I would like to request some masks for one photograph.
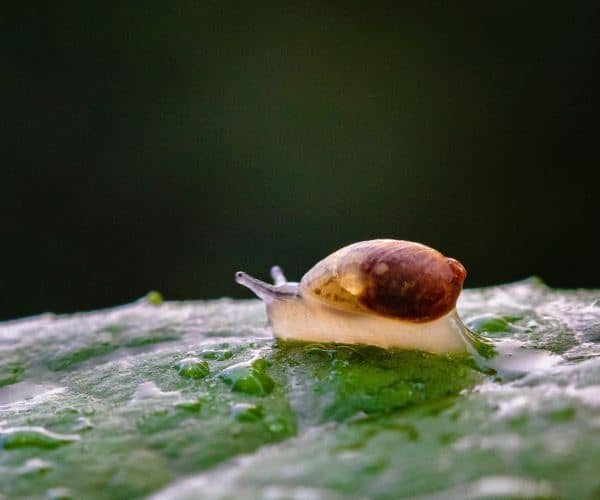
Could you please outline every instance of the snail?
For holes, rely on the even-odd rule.
[[[462,264],[423,244],[402,240],[378,239],[355,243],[342,248],[321,260],[303,276],[299,283],[287,281],[282,270],[277,265],[270,270],[274,284],[265,283],[243,272],[237,272],[235,278],[238,283],[248,288],[265,302],[270,325],[276,337],[286,340],[374,345],[384,348],[414,349],[435,353],[463,352],[469,350],[467,339],[469,332],[459,317],[455,306],[467,273]]]

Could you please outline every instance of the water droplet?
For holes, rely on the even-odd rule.
[[[559,423],[567,422],[572,421],[576,414],[576,409],[572,407],[563,407],[565,408],[557,409],[552,411],[547,414],[548,418],[553,421]]]
[[[72,430],[77,432],[80,431],[88,431],[94,428],[94,426],[90,420],[88,418],[84,417],[79,417],[76,421],[72,428]]]
[[[61,434],[52,432],[42,427],[17,427],[0,429],[0,445],[7,449],[30,447],[46,448],[47,449],[54,448],[80,440],[79,435],[67,434]]]
[[[339,367],[346,367],[350,365],[350,363],[348,360],[340,359],[335,359],[331,362],[331,366],[334,368]]]
[[[158,306],[162,305],[164,301],[163,297],[161,293],[157,291],[151,291],[147,293],[147,294],[144,298],[145,301],[149,304],[154,306]]]
[[[160,409],[152,410],[141,415],[137,420],[137,426],[138,430],[146,434],[154,434],[162,432],[173,425],[173,417],[176,414],[169,409],[161,408]]]
[[[73,407],[68,406],[66,407],[58,408],[56,411],[57,414],[62,415],[75,415],[79,413],[77,409]]]
[[[505,317],[491,313],[486,313],[471,318],[465,323],[469,328],[477,333],[487,333],[491,334],[498,333],[508,333],[514,331],[511,323],[520,319],[519,317]]]
[[[0,387],[10,385],[16,383],[21,380],[23,375],[25,371],[25,367],[21,360],[13,358],[13,360],[4,360],[0,368]]]
[[[202,358],[209,359],[219,361],[223,361],[232,358],[233,354],[230,350],[226,349],[209,349],[201,351]]]
[[[267,367],[267,364],[265,360],[261,358],[256,358],[258,359],[254,359],[251,363],[252,368],[258,371],[265,371]]]
[[[178,368],[179,374],[183,377],[197,379],[201,379],[209,375],[209,367],[206,362],[194,357],[185,358],[178,363]]]
[[[0,466],[0,477],[4,475],[14,475],[18,476],[29,475],[37,475],[46,473],[53,468],[53,464],[37,458],[31,458],[24,463],[23,465],[15,467],[10,467]]]
[[[254,422],[259,420],[263,418],[264,414],[264,410],[262,406],[249,403],[237,403],[232,406],[232,414],[236,420],[243,422]]]
[[[163,398],[171,398],[179,396],[179,391],[164,392],[158,388],[158,387],[154,382],[150,381],[146,381],[139,384],[131,399],[131,403],[134,403],[145,400],[149,400]]]
[[[24,465],[18,468],[16,472],[21,475],[43,474],[49,471],[53,468],[53,465],[49,462],[37,458],[33,458],[26,461]]]
[[[180,409],[192,412],[196,412],[200,411],[206,400],[202,397],[198,397],[194,399],[183,400],[175,402],[174,406]]]
[[[229,385],[233,391],[257,395],[264,395],[269,394],[273,389],[276,383],[266,374],[266,362],[260,358],[252,362],[239,363],[228,367],[219,374],[219,378]]]
[[[452,444],[462,437],[460,433],[454,432],[443,432],[445,433],[441,433],[438,437],[439,442],[444,445]]]
[[[286,426],[282,422],[278,421],[273,421],[275,422],[271,422],[268,426],[269,431],[274,434],[279,434],[286,430]]]
[[[57,488],[52,488],[48,490],[46,496],[48,500],[71,500],[73,497],[70,491],[67,488],[59,487]]]
[[[88,417],[91,416],[95,415],[95,409],[92,407],[84,407],[82,411],[83,415],[88,416]]]
[[[505,339],[494,342],[494,349],[497,354],[484,362],[485,366],[493,369],[502,380],[509,380],[521,377],[528,374],[539,373],[546,371],[559,363],[562,358],[559,356],[544,350],[529,348],[523,343],[513,339]]]
[[[11,404],[21,405],[25,405],[39,401],[60,393],[64,391],[64,388],[60,387],[56,387],[23,381],[4,387],[0,387],[0,405]]]

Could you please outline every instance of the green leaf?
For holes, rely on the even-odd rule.
[[[497,498],[516,497],[592,498],[600,489],[596,471],[600,458],[600,292],[552,290],[536,279],[462,293],[459,313],[472,331],[473,356],[437,356],[421,352],[389,351],[372,347],[275,342],[270,335],[263,305],[257,301],[162,302],[155,296],[113,309],[67,316],[48,315],[0,324],[0,497],[49,497],[59,492],[77,498],[140,498],[155,493],[173,498],[262,498],[270,496],[328,498],[476,497],[483,494]]]

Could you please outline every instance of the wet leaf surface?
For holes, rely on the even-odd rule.
[[[509,498],[592,498],[600,492],[600,480],[596,473],[600,458],[600,291],[553,291],[534,279],[513,284],[463,292],[459,309],[464,321],[475,331],[492,341],[497,354],[487,367],[478,367],[469,356],[437,356],[416,352],[393,352],[369,347],[276,343],[265,326],[264,306],[257,301],[162,302],[158,295],[109,310],[65,316],[44,315],[0,324],[0,496],[38,498],[60,495],[76,498],[135,498],[154,494],[158,498]]]

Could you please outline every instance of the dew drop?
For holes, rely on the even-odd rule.
[[[181,376],[186,378],[201,379],[209,375],[209,367],[206,362],[194,357],[188,357],[181,360],[178,364],[178,371]]]
[[[204,404],[205,402],[204,397],[196,397],[198,398],[178,401],[174,403],[174,406],[179,409],[185,410],[191,412],[199,412]]]
[[[8,467],[0,465],[0,477],[3,476],[13,475],[18,476],[41,475],[47,472],[53,468],[53,464],[37,458],[31,458],[24,463],[23,465],[15,467]]]
[[[10,449],[28,447],[35,447],[49,449],[54,448],[74,442],[79,441],[80,436],[72,434],[61,434],[52,432],[42,427],[28,426],[18,427],[0,429],[0,445],[6,449]]]
[[[237,421],[244,422],[254,422],[259,420],[263,418],[264,414],[264,410],[262,406],[249,403],[237,403],[232,406],[231,410],[234,417]]]
[[[167,392],[162,391],[154,382],[150,381],[146,381],[139,384],[131,399],[131,403],[136,403],[145,400],[149,400],[163,398],[170,398],[179,396],[179,392],[175,391]]]
[[[95,409],[92,407],[85,407],[82,411],[83,415],[88,416],[88,417],[91,416],[95,415]]]
[[[18,468],[15,472],[20,475],[34,475],[43,474],[53,469],[53,465],[49,462],[36,458],[31,458],[25,462],[25,464]]]
[[[490,334],[501,333],[508,333],[514,331],[514,328],[511,323],[521,318],[515,317],[506,317],[491,313],[486,313],[471,318],[465,323],[469,328],[477,333],[486,333]]]
[[[286,429],[284,424],[282,422],[276,421],[271,423],[268,426],[269,431],[274,434],[279,434],[283,432]]]
[[[209,349],[201,351],[201,356],[205,359],[207,359],[219,361],[223,361],[232,358],[233,354],[230,350],[226,349]]]
[[[47,491],[46,496],[47,500],[71,500],[73,497],[69,489],[61,487],[52,488]]]
[[[554,422],[558,423],[562,423],[572,421],[576,414],[576,409],[572,407],[563,407],[565,408],[556,409],[548,413],[547,417]]]
[[[151,291],[147,293],[147,294],[144,298],[145,301],[149,304],[154,306],[158,306],[162,305],[164,301],[163,297],[161,293],[157,291]]]
[[[502,380],[512,380],[530,374],[540,373],[548,370],[560,362],[561,357],[550,352],[540,349],[533,349],[518,341],[513,339],[503,339],[494,343],[495,356],[485,361],[485,365],[493,369]]]
[[[77,409],[73,407],[69,406],[65,406],[67,407],[58,408],[55,412],[59,415],[76,415],[79,413]]]
[[[90,420],[88,418],[84,417],[79,417],[75,422],[72,428],[72,430],[77,432],[80,431],[87,431],[91,430],[95,427],[94,426]]]
[[[262,359],[258,359],[252,362],[244,362],[233,365],[225,369],[219,374],[219,378],[225,382],[233,391],[262,396],[269,394],[273,389],[275,385],[274,381],[270,378],[266,372],[266,362]]]

